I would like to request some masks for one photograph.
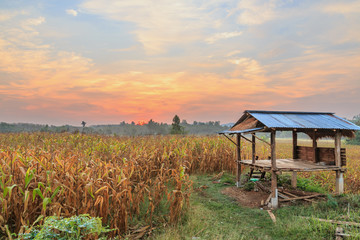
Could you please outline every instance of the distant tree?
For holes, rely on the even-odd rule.
[[[182,125],[187,125],[188,123],[184,118],[181,122]]]
[[[84,121],[82,121],[81,124],[83,127],[84,128],[86,124],[86,122]]]
[[[170,133],[173,134],[184,134],[184,130],[182,126],[180,126],[180,119],[178,115],[175,115],[173,119],[172,127]]]
[[[355,138],[351,139],[349,139],[348,138],[347,143],[350,144],[360,145],[360,131],[356,131],[355,134]],[[352,122],[357,125],[360,126],[360,114],[358,115],[353,117],[353,118]]]

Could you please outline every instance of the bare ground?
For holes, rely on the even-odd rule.
[[[224,194],[236,200],[242,206],[244,206],[252,208],[257,208],[261,207],[261,202],[266,200],[268,198],[269,194],[262,191],[254,192],[256,191],[247,191],[241,188],[238,188],[235,186],[231,187],[228,187],[222,190],[222,194]]]

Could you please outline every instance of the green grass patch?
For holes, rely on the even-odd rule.
[[[194,192],[191,197],[190,207],[185,217],[181,223],[175,226],[170,226],[158,230],[152,237],[152,239],[227,239],[310,239],[334,239],[336,226],[335,224],[320,222],[315,218],[331,219],[342,221],[347,221],[360,222],[360,199],[359,195],[346,195],[339,197],[335,197],[329,196],[327,200],[310,205],[302,202],[291,206],[285,206],[274,211],[277,221],[274,225],[266,210],[248,208],[239,205],[236,201],[221,193],[223,189],[230,186],[222,184],[225,182],[234,181],[235,177],[233,175],[225,173],[219,183],[215,184],[211,181],[212,176],[206,175],[196,175],[191,177],[194,182]],[[344,226],[345,232],[354,235],[360,233],[358,229]],[[299,216],[311,217],[311,219],[304,219]],[[357,239],[356,237],[350,239]]]

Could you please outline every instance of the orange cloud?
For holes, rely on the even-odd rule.
[[[113,122],[149,119],[160,121],[170,121],[175,113],[189,120],[230,119],[246,108],[263,109],[290,105],[299,99],[316,95],[354,89],[359,86],[358,78],[360,71],[358,65],[360,57],[356,52],[351,55],[338,52],[324,53],[316,46],[304,48],[304,52],[294,57],[274,60],[280,54],[276,51],[251,55],[247,49],[226,48],[210,52],[198,50],[197,46],[189,50],[197,50],[185,56],[179,55],[176,60],[170,57],[137,59],[129,58],[103,66],[77,52],[58,50],[54,45],[42,43],[39,27],[47,22],[45,18],[40,16],[33,16],[1,28],[0,47],[0,74],[2,78],[0,84],[0,109],[13,109],[18,112],[24,112],[30,115],[49,116],[53,119],[73,119],[77,121],[84,118],[99,122]],[[189,26],[190,30],[182,30],[182,20],[187,19],[196,14],[192,11],[188,15],[174,16],[170,14],[176,9],[176,5],[171,4],[160,12],[164,14],[164,19],[157,13],[149,17],[150,21],[141,23],[142,28],[136,30],[137,35],[148,51],[159,53],[163,47],[181,41],[181,35],[202,29],[198,26]],[[243,1],[241,6],[247,9],[241,19],[251,25],[258,25],[273,18],[273,6],[264,6],[268,9],[265,18],[255,19],[255,7],[248,1]],[[205,38],[210,43],[246,34],[241,31],[229,31],[207,38],[202,34],[186,37],[185,43],[195,39],[203,43]],[[164,38],[163,28],[174,23],[174,29]],[[145,19],[127,15],[121,17],[138,23]],[[119,10],[113,12],[107,6],[105,11],[115,19]],[[10,21],[16,14],[8,13],[1,21]],[[92,9],[97,7],[96,1],[89,1],[86,7]],[[125,52],[134,51],[134,47],[111,51]],[[155,24],[154,31],[148,31],[153,22]],[[143,7],[149,5],[144,2],[138,2]],[[261,57],[272,60],[266,63]],[[152,60],[157,67],[152,69]],[[187,9],[184,2],[181,7]]]

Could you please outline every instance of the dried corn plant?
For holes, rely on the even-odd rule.
[[[189,136],[112,137],[93,135],[36,133],[23,134],[0,134],[0,200],[1,204],[0,219],[0,236],[5,234],[6,224],[13,233],[25,232],[24,225],[30,226],[36,222],[41,222],[41,217],[54,215],[66,217],[87,213],[95,217],[102,217],[102,222],[115,230],[112,236],[122,234],[126,232],[132,219],[140,217],[150,225],[164,201],[168,212],[166,221],[176,223],[180,218],[184,208],[188,204],[191,191],[192,183],[189,179],[189,173],[218,173],[224,170],[235,173],[236,167],[235,146],[224,137],[214,136],[203,137]],[[359,192],[359,161],[353,161],[360,156],[359,146],[350,146],[347,151],[348,157],[348,172],[345,176],[346,189]],[[278,158],[291,157],[291,143],[280,143],[277,148]],[[267,144],[259,143],[256,149],[260,159],[266,159],[271,154]],[[251,159],[251,145],[243,140],[242,145],[242,159]],[[319,173],[313,177],[323,184],[332,179],[332,175]]]
[[[154,212],[164,198],[169,200],[168,205],[170,216],[168,221],[176,221],[189,198],[192,183],[189,179],[184,167],[186,163],[184,158],[177,153],[177,139],[164,139],[160,137],[126,138],[64,134],[57,135],[53,134],[38,133],[34,134],[0,134],[0,200],[2,208],[0,214],[0,234],[5,236],[6,224],[12,232],[20,233],[25,231],[24,225],[30,226],[41,217],[56,215],[66,217],[87,213],[93,216],[101,217],[104,224],[116,229],[112,234],[123,234],[128,228],[129,220],[139,213],[145,201],[149,202],[146,209],[145,220],[151,224]]]

